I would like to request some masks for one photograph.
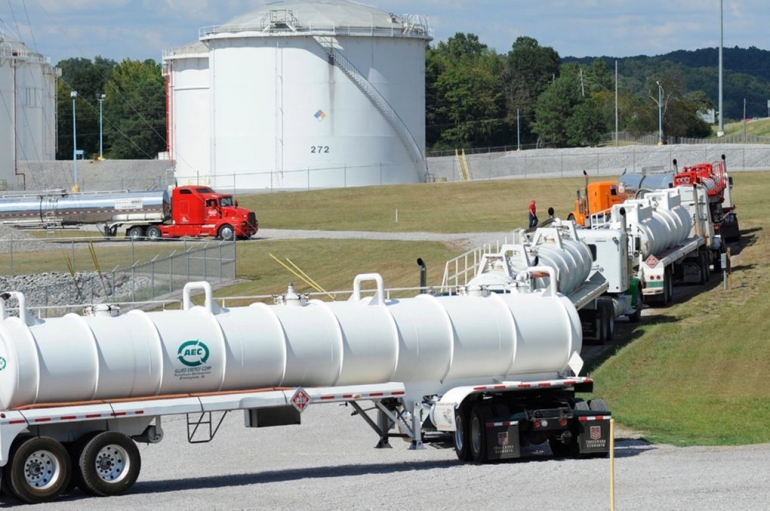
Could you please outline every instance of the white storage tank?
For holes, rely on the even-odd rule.
[[[17,176],[18,161],[54,160],[56,151],[56,124],[55,101],[56,91],[55,82],[61,71],[51,65],[50,59],[32,50],[15,37],[0,29],[0,92],[5,106],[0,109],[0,178],[0,189],[24,189],[24,180],[22,176]]]
[[[171,150],[176,163],[176,177],[180,184],[205,181],[221,189],[306,189],[418,182],[425,178],[425,46],[432,36],[426,20],[419,16],[399,16],[359,3],[343,0],[293,1],[274,2],[219,26],[202,28],[198,40],[208,48],[206,65],[197,55],[187,58],[179,54],[163,58],[168,71],[171,121],[175,129]],[[198,91],[206,91],[208,116],[186,112],[191,94],[176,89],[189,86],[188,76],[206,68],[209,84],[200,79]],[[203,161],[199,141],[208,140],[209,160]],[[180,127],[185,118],[196,119],[182,132]]]

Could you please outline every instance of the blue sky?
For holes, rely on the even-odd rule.
[[[503,53],[508,51],[516,37],[523,35],[537,39],[541,45],[553,47],[561,56],[611,56],[656,55],[679,49],[694,49],[718,46],[720,0],[407,0],[369,0],[363,2],[388,12],[427,15],[434,29],[436,40],[445,40],[457,32],[469,32],[478,35],[483,43]],[[92,58],[99,55],[119,61],[125,58],[160,60],[163,49],[197,41],[198,28],[222,23],[236,16],[259,8],[267,2],[257,0],[7,0],[0,4],[0,27],[19,35],[27,45],[50,57],[53,63],[69,57]],[[770,48],[770,2],[766,0],[724,0],[725,46]]]

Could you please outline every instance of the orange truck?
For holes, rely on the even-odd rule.
[[[586,181],[585,196],[581,196],[581,191],[577,190],[577,197],[575,203],[575,210],[568,215],[568,220],[574,220],[577,225],[590,226],[590,217],[597,214],[608,213],[613,205],[624,202],[628,196],[625,192],[620,191],[617,181],[604,181],[589,183],[587,172],[583,171]]]

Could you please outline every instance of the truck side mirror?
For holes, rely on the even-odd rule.
[[[239,206],[237,198],[234,202],[235,206],[237,207]]]

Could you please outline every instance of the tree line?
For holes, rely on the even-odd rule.
[[[615,58],[561,58],[557,51],[530,37],[518,37],[506,54],[497,53],[473,34],[458,33],[448,39],[426,47],[425,71],[426,117],[426,143],[428,150],[502,146],[578,147],[595,145],[607,134],[615,131]],[[151,59],[142,62],[126,59],[119,63],[97,56],[93,61],[81,58],[69,59],[57,63],[63,74],[57,84],[58,140],[57,159],[72,159],[73,149],[71,91],[76,90],[77,144],[87,158],[99,152],[99,98],[103,93],[103,141],[105,157],[116,159],[149,159],[166,150],[166,111],[165,82],[160,64]],[[718,90],[716,48],[692,52],[680,51],[657,57],[634,57],[618,59],[617,109],[619,129],[635,135],[657,133],[660,112],[665,137],[708,137],[712,129],[697,113],[716,107]],[[770,98],[770,52],[752,47],[745,51],[737,48],[724,52],[725,119],[741,119],[745,97],[748,105],[747,117],[764,116],[766,100]]]

